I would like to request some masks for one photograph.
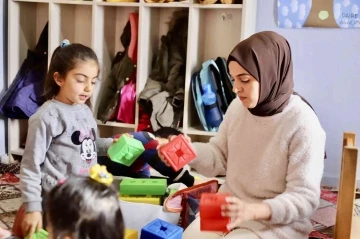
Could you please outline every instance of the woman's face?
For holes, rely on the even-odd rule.
[[[258,103],[260,92],[260,85],[258,81],[252,76],[239,64],[235,61],[230,61],[229,64],[229,72],[231,76],[234,83],[233,90],[234,94],[235,92],[239,98],[244,106],[245,107],[251,109],[249,108],[254,108]]]

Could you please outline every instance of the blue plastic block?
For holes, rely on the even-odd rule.
[[[183,232],[183,228],[182,228],[178,226],[164,221],[160,219],[156,219],[144,227],[142,228],[141,233],[140,239],[181,239],[182,237]]]

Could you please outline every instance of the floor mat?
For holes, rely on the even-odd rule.
[[[332,239],[333,237],[335,221],[336,218],[337,198],[338,195],[336,190],[328,187],[323,187],[321,194],[321,198],[320,205],[316,212],[312,215],[312,224],[315,230],[309,235],[314,238],[325,239]],[[360,216],[360,194],[357,193],[355,202],[354,211],[354,215]],[[359,188],[356,192],[360,192]]]
[[[7,183],[0,181],[0,227],[7,229],[11,229],[15,219],[16,213],[19,208],[21,204],[21,193],[19,189],[19,183]]]

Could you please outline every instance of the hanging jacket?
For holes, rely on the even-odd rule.
[[[119,52],[114,59],[112,64],[112,68],[110,73],[108,77],[107,77],[101,90],[100,101],[98,108],[97,114],[97,118],[104,123],[110,120],[117,118],[122,118],[117,116],[121,98],[121,91],[125,84],[134,83],[132,78],[136,77],[137,46],[138,13],[131,13],[128,21],[121,36],[120,40],[125,49],[124,52]],[[122,107],[120,111],[124,112],[124,107]],[[130,119],[132,122],[132,117]],[[124,118],[129,119],[128,117]]]
[[[48,22],[44,27],[37,44],[34,50],[28,50],[26,58],[22,64],[15,78],[7,90],[0,98],[0,113],[9,118],[18,119],[27,119],[34,114],[41,105],[45,102],[45,98],[43,96],[44,81],[47,73],[48,29]]]
[[[163,126],[178,127],[183,113],[185,78],[187,43],[188,21],[188,11],[182,10],[174,12],[171,20],[169,24],[169,32],[161,37],[161,45],[159,50],[156,55],[155,61],[153,65],[151,73],[144,88],[140,94],[139,99],[139,103],[151,116],[151,122],[153,130],[155,130]]]

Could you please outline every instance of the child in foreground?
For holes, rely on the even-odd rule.
[[[62,183],[54,187],[50,192],[47,198],[46,209],[47,230],[49,234],[49,239],[124,239],[124,223],[117,192],[113,187],[108,186],[112,181],[112,175],[107,172],[104,166],[95,165],[90,173],[90,177],[71,177]]]

